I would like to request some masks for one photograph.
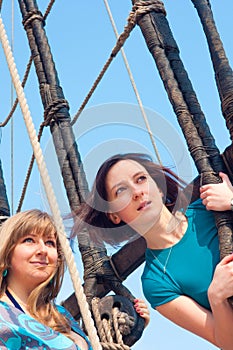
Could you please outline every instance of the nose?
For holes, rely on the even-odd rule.
[[[136,200],[144,195],[144,192],[142,188],[137,186],[135,186],[132,191],[133,195],[132,194],[133,198],[134,199]]]
[[[42,238],[40,241],[39,239],[38,245],[37,254],[47,254],[47,248]]]

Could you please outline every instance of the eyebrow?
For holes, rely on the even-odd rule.
[[[140,171],[136,173],[131,177],[134,179],[138,176],[142,174],[148,174],[144,171]],[[124,181],[121,181],[116,184],[114,185],[113,186],[110,191],[112,192],[114,189],[123,184],[124,184]]]
[[[32,237],[37,238],[38,236],[43,238],[50,239],[55,239],[56,241],[56,237],[55,235],[50,233],[48,234],[43,233],[37,234],[39,233],[30,232],[32,233],[28,233],[22,236],[22,238],[25,237]]]

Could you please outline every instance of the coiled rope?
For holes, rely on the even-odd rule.
[[[134,325],[134,318],[130,316],[125,312],[121,312],[117,306],[112,307],[112,321],[106,317],[101,318],[98,305],[100,298],[92,298],[92,309],[95,319],[99,335],[102,343],[103,349],[112,350],[130,350],[130,347],[124,344],[123,340],[122,335],[126,335],[130,333],[131,329]]]

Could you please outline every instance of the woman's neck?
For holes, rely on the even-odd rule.
[[[183,236],[187,229],[187,220],[185,216],[181,212],[177,212],[173,214],[164,206],[161,212],[160,218],[155,224],[144,236],[147,243],[147,247],[151,249],[161,249],[168,248],[172,246],[178,242]]]
[[[23,308],[27,307],[27,301],[30,294],[30,292],[24,289],[16,287],[15,285],[8,284],[7,287],[8,290],[17,301]]]

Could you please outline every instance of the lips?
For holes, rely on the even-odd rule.
[[[140,205],[137,210],[138,211],[140,211],[147,207],[147,206],[151,204],[151,201],[145,201],[141,203],[140,204]]]
[[[33,261],[35,262],[30,262],[35,265],[46,266],[48,265],[48,263],[44,261]]]

